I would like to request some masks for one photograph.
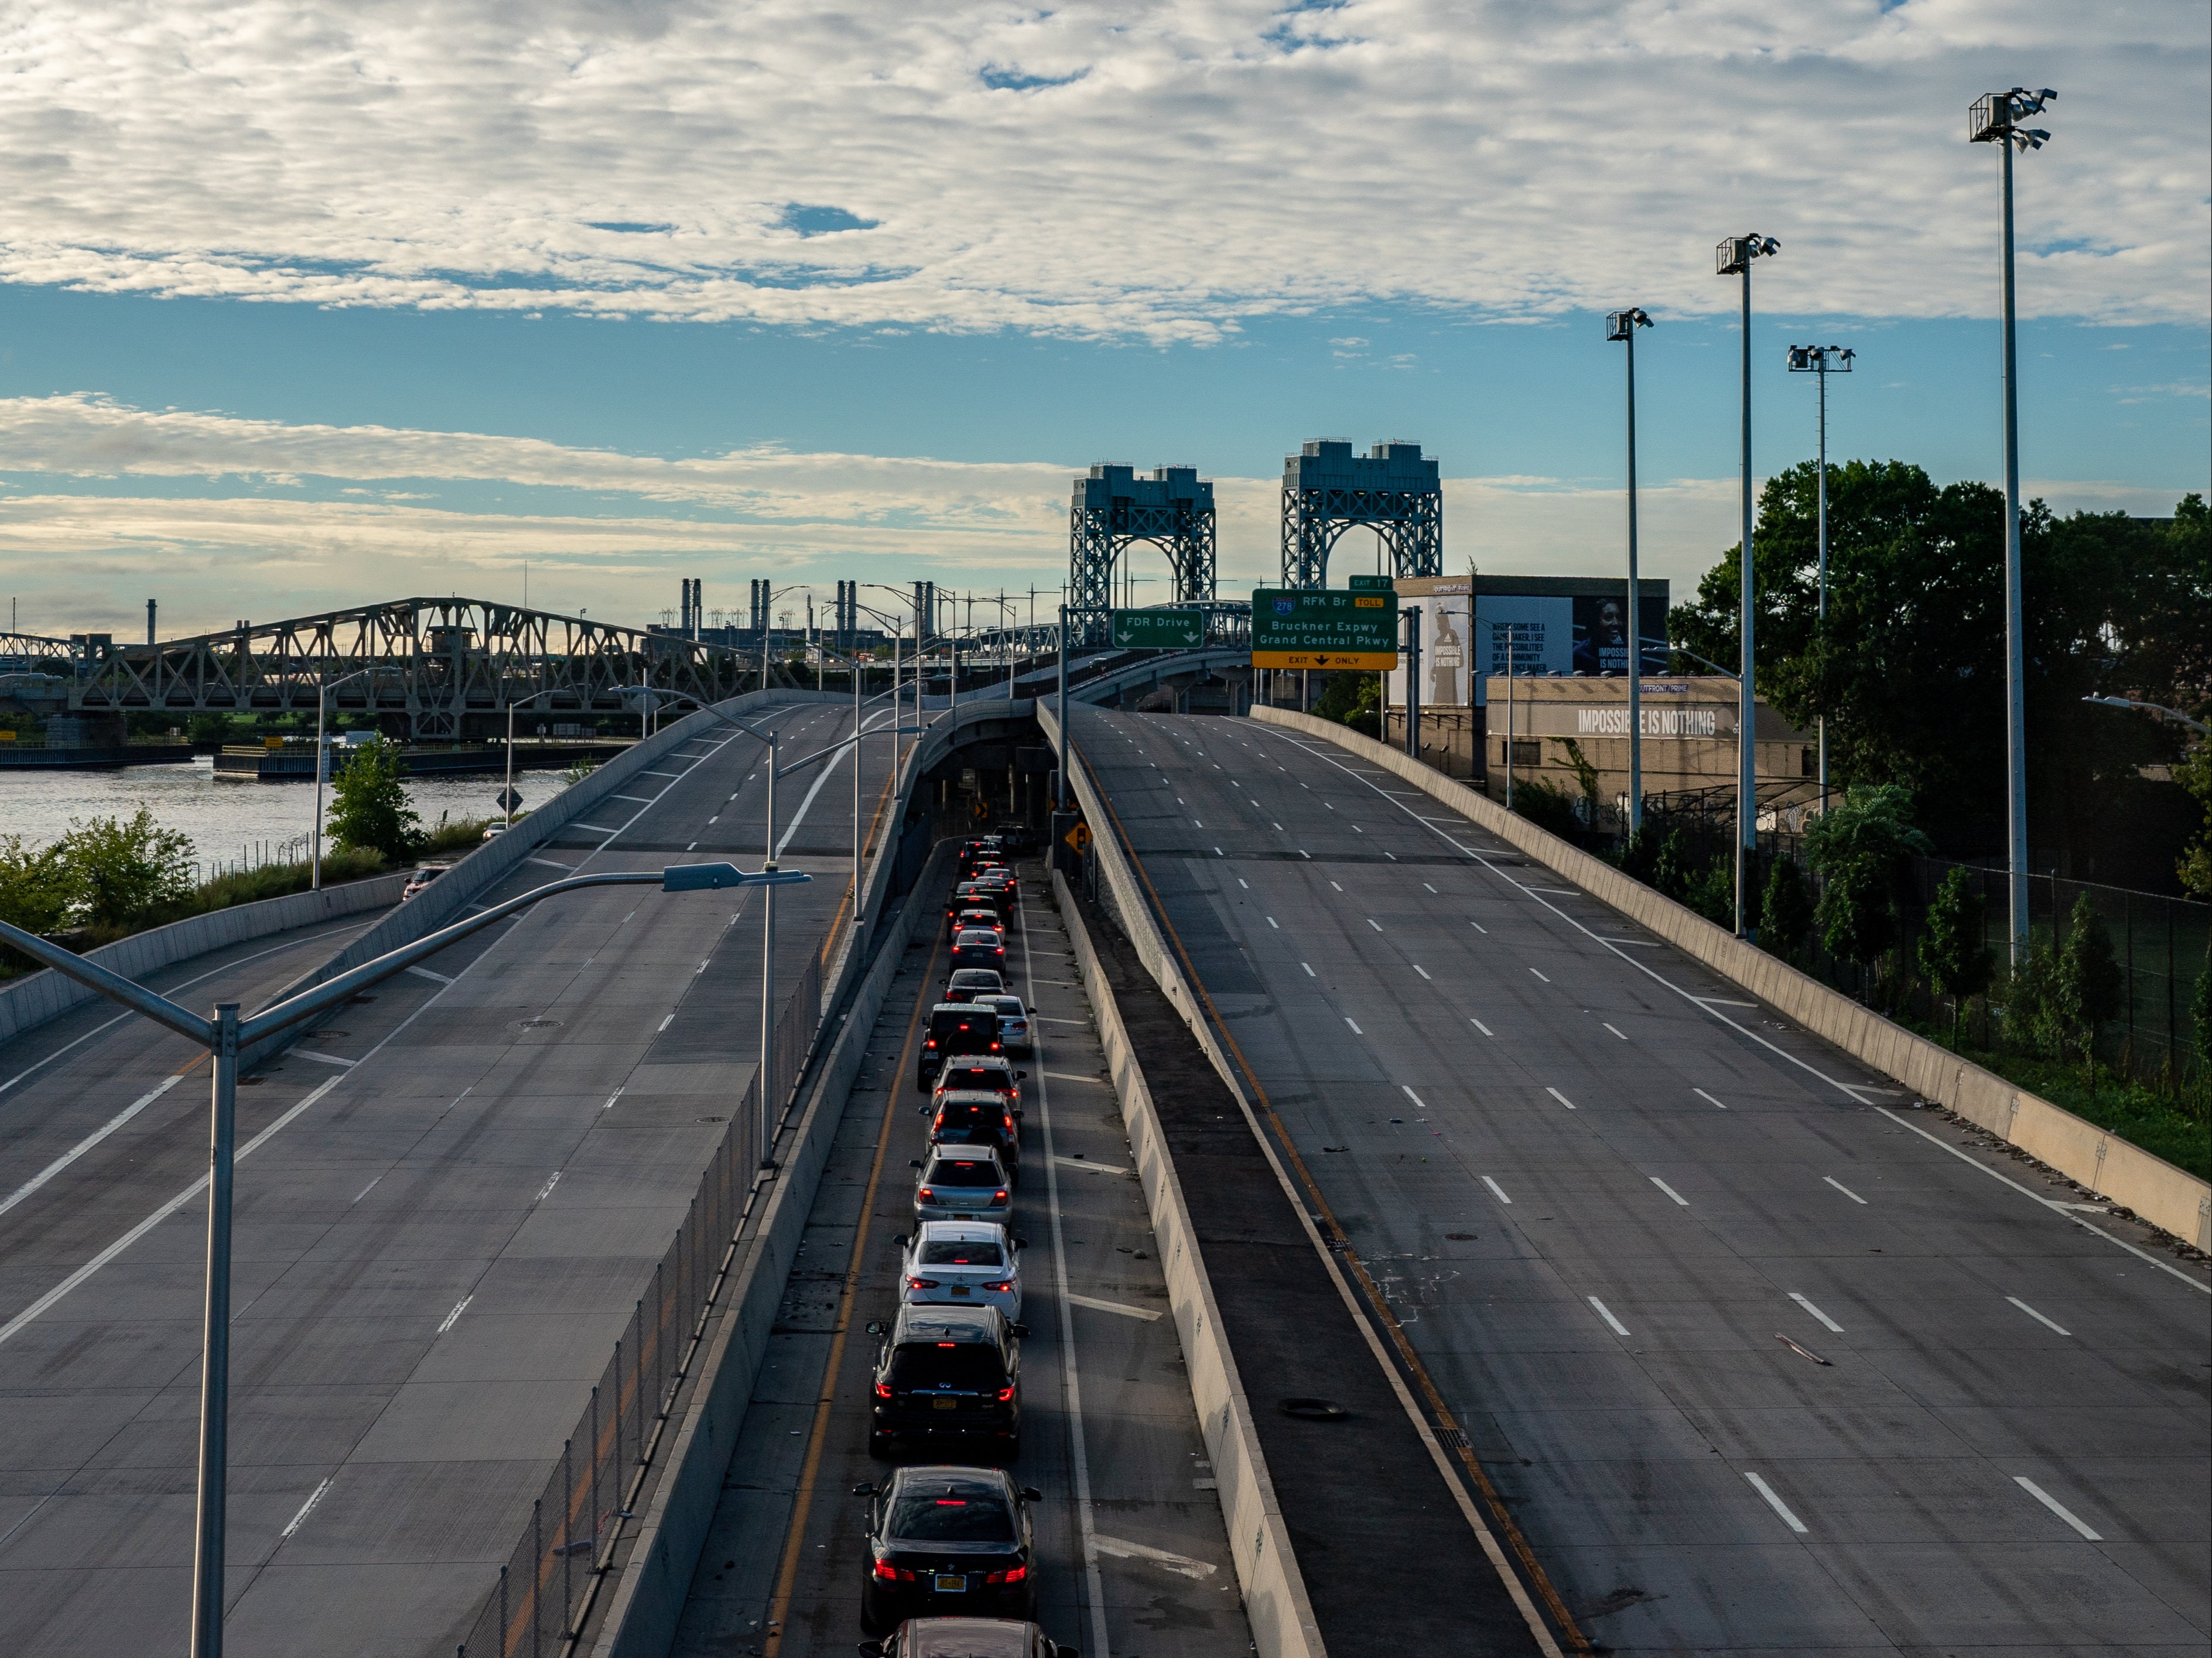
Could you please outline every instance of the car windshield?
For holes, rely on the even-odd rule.
[[[927,1266],[965,1266],[998,1268],[1004,1265],[1002,1252],[998,1243],[988,1242],[957,1242],[933,1241],[921,1244],[920,1264]]]
[[[889,1537],[905,1541],[1011,1544],[1016,1540],[1012,1520],[1002,1498],[957,1488],[947,1492],[941,1486],[933,1493],[927,1486],[920,1492],[902,1492],[894,1501],[885,1532]]]
[[[995,1187],[1000,1184],[1000,1175],[993,1163],[988,1161],[937,1158],[927,1174],[925,1184],[956,1189]]]
[[[975,1391],[995,1391],[1005,1384],[1005,1368],[997,1345],[989,1341],[955,1343],[931,1340],[902,1344],[893,1351],[890,1382],[896,1391],[939,1387]]]

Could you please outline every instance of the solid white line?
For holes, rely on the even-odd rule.
[[[2087,1540],[2094,1542],[2102,1540],[2101,1536],[2080,1520],[2026,1476],[2014,1476],[2015,1483],[2034,1497]]]
[[[198,1195],[209,1184],[209,1175],[201,1175],[0,1328],[0,1344],[4,1344]],[[343,1078],[334,1076],[309,1093],[234,1152],[234,1167],[321,1098]]]
[[[1494,1034],[1490,1029],[1480,1020],[1470,1016],[1469,1022],[1474,1024],[1486,1037],[1493,1037]]]
[[[1501,1202],[1510,1206],[1513,1201],[1504,1191],[1496,1181],[1491,1177],[1486,1175],[1481,1177],[1482,1182],[1490,1188]]]
[[[1052,1159],[1061,1166],[1081,1169],[1104,1175],[1126,1176],[1129,1172],[1128,1169],[1098,1163],[1085,1158],[1062,1156]]]
[[[454,1326],[467,1306],[473,1299],[473,1293],[465,1297],[458,1303],[438,1328],[435,1333],[441,1336],[449,1332]]]
[[[1099,1552],[1118,1558],[1141,1559],[1157,1564],[1187,1577],[1199,1581],[1216,1572],[1218,1568],[1212,1564],[1127,1540],[1099,1535],[1095,1540]],[[1105,1650],[1102,1641],[1100,1651]]]
[[[450,985],[456,981],[452,977],[420,966],[410,966],[404,970],[410,974],[430,980],[443,985]]]
[[[299,1057],[319,1062],[350,1069],[356,1065],[357,1061],[326,1053],[300,1048],[293,1050]]]
[[[1623,1032],[1608,1022],[1601,1021],[1603,1027],[1620,1039],[1625,1041],[1628,1040]]]
[[[0,1214],[3,1214],[41,1187],[131,1120],[182,1079],[182,1072],[168,1076],[21,1186],[0,1203]]]
[[[1704,1089],[1693,1089],[1693,1091],[1717,1108],[1725,1110],[1729,1108]]]
[[[1808,1529],[1790,1509],[1767,1483],[1756,1473],[1746,1472],[1744,1476],[1771,1507],[1784,1521],[1795,1533],[1806,1534]]]
[[[2151,1266],[2166,1272],[2203,1293],[2212,1294],[2212,1283],[2199,1280],[2082,1219],[2079,1214],[2070,1212],[2070,1206],[2049,1199],[1982,1163],[1962,1151],[1884,1107],[1876,1104],[1875,1110],[1979,1170],[2105,1240],[2114,1244]]]
[[[1528,969],[1543,982],[1548,984],[1552,983],[1548,977],[1537,969],[1532,967]]]
[[[1345,1022],[1355,1034],[1364,1035],[1364,1030],[1348,1016],[1345,1016]]]
[[[1662,1178],[1656,1176],[1650,1176],[1650,1181],[1680,1206],[1690,1206],[1688,1200],[1683,1197]]]
[[[1856,1203],[1865,1206],[1868,1200],[1832,1177],[1823,1176],[1825,1182],[1830,1185]]]
[[[1844,1329],[1799,1291],[1789,1291],[1788,1297],[1832,1333],[1843,1334]]]
[[[1599,1298],[1590,1295],[1585,1298],[1604,1321],[1617,1335],[1626,1337],[1631,1333],[1626,1327],[1621,1323]]]
[[[2070,1337],[2070,1332],[2016,1297],[2008,1296],[2005,1298],[2015,1307],[2058,1334]]]
[[[1095,1310],[1111,1313],[1146,1321],[1155,1321],[1163,1315],[1160,1310],[1137,1307],[1071,1293],[1067,1297],[1073,1304]]]
[[[301,1524],[328,1490],[332,1479],[326,1477],[320,1482],[280,1533],[281,1539],[289,1539],[295,1533]]]
[[[1556,1088],[1547,1086],[1547,1091],[1567,1109],[1573,1110],[1577,1108],[1573,1102],[1570,1101]]]

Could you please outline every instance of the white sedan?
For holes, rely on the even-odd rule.
[[[922,1222],[917,1233],[906,1242],[902,1268],[902,1301],[915,1304],[988,1304],[996,1306],[1009,1321],[1019,1321],[1023,1303],[1018,1243],[1000,1224],[963,1220],[935,1220]]]

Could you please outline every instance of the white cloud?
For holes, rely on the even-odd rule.
[[[1038,10],[977,0],[923,7],[868,0],[831,9],[809,0],[554,0],[528,7],[423,0],[87,0],[63,9],[14,0],[0,15],[0,149],[11,161],[1,278],[99,289],[313,303],[452,308],[1218,340],[1247,318],[1369,297],[1515,318],[1621,302],[1711,313],[1732,303],[1710,259],[1721,234],[1757,228],[1784,245],[1762,280],[1770,306],[1792,311],[1907,316],[1986,313],[1994,305],[1995,154],[1963,142],[1966,104],[2019,73],[2062,81],[2051,147],[2021,162],[2021,301],[2028,313],[2201,323],[2207,287],[2208,15],[2200,0],[2090,9],[2055,0],[1733,3],[1731,0],[1601,0],[1572,8],[1389,0],[1286,10],[1266,0],[1125,0]]]

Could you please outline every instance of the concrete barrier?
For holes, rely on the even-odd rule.
[[[878,953],[817,1073],[781,1171],[732,1277],[735,1291],[708,1346],[698,1386],[681,1406],[663,1478],[654,1490],[592,1649],[598,1658],[659,1658],[670,1650],[766,1351],[776,1312],[870,1035],[915,928],[935,921],[936,906],[922,900],[951,874],[955,847],[939,844]]]
[[[2029,1154],[2089,1190],[2201,1249],[2212,1250],[2212,1185],[1872,1011],[1478,793],[1382,744],[1310,715],[1255,704],[1249,717],[1331,743],[1412,783],[1785,1014],[1804,1029]]]
[[[204,952],[327,921],[396,906],[407,878],[404,872],[229,907],[155,928],[88,952],[87,958],[124,975],[142,981],[150,973]],[[46,969],[0,987],[0,1042],[6,1042],[98,997],[100,993]]]
[[[1225,1336],[1200,1243],[1145,1077],[1078,907],[1057,870],[1051,875],[1054,896],[1071,938],[1128,1133],[1133,1159],[1147,1201],[1198,1420],[1209,1458],[1255,1646],[1261,1658],[1324,1658],[1325,1649],[1279,1504],[1232,1351]]]

